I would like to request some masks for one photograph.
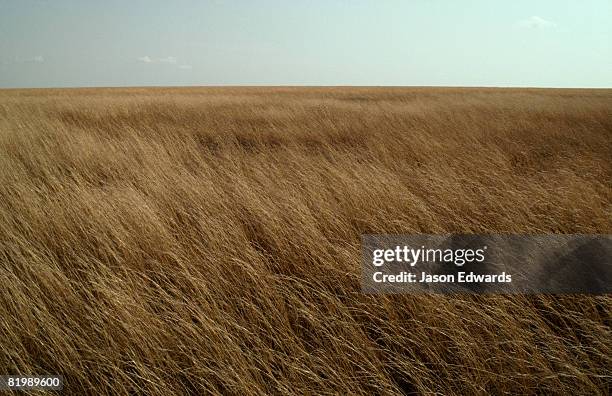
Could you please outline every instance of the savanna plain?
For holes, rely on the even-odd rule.
[[[612,383],[612,296],[577,295],[368,295],[361,292],[360,235],[368,233],[606,233],[612,231],[612,90],[405,88],[168,88],[0,90],[0,374],[63,374],[65,394],[131,394],[162,395],[203,394],[608,394]]]

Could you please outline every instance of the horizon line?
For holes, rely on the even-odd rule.
[[[576,90],[584,89],[595,90],[611,90],[612,86],[606,87],[578,86],[563,87],[553,86],[501,85],[349,85],[341,84],[327,85],[305,84],[282,84],[278,85],[270,84],[204,84],[200,85],[98,85],[78,85],[62,86],[12,87],[0,87],[0,90],[53,90],[64,89],[68,90],[73,89],[120,89],[167,88],[171,89],[182,88],[431,88],[438,88],[442,89],[446,88],[469,89],[553,89]]]

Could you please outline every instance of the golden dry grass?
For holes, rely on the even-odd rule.
[[[444,393],[607,394],[612,381],[611,296],[371,296],[360,292],[360,235],[364,233],[611,233],[612,90],[559,90],[380,88],[136,88],[132,89],[0,90],[0,374],[63,373],[70,394],[379,394]]]

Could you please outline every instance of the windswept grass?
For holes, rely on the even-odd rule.
[[[135,89],[0,90],[0,374],[63,374],[70,394],[421,394],[503,394],[608,394],[612,381],[611,296],[370,296],[360,292],[360,235],[364,233],[611,233],[612,90],[541,90],[353,88],[249,88]]]

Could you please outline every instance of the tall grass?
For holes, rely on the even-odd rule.
[[[135,89],[0,90],[0,374],[63,374],[70,394],[432,394],[534,393],[545,394],[607,394],[612,382],[612,299],[608,296],[373,296],[360,293],[360,234],[372,233],[611,233],[612,90],[544,90],[352,88],[249,88]]]

